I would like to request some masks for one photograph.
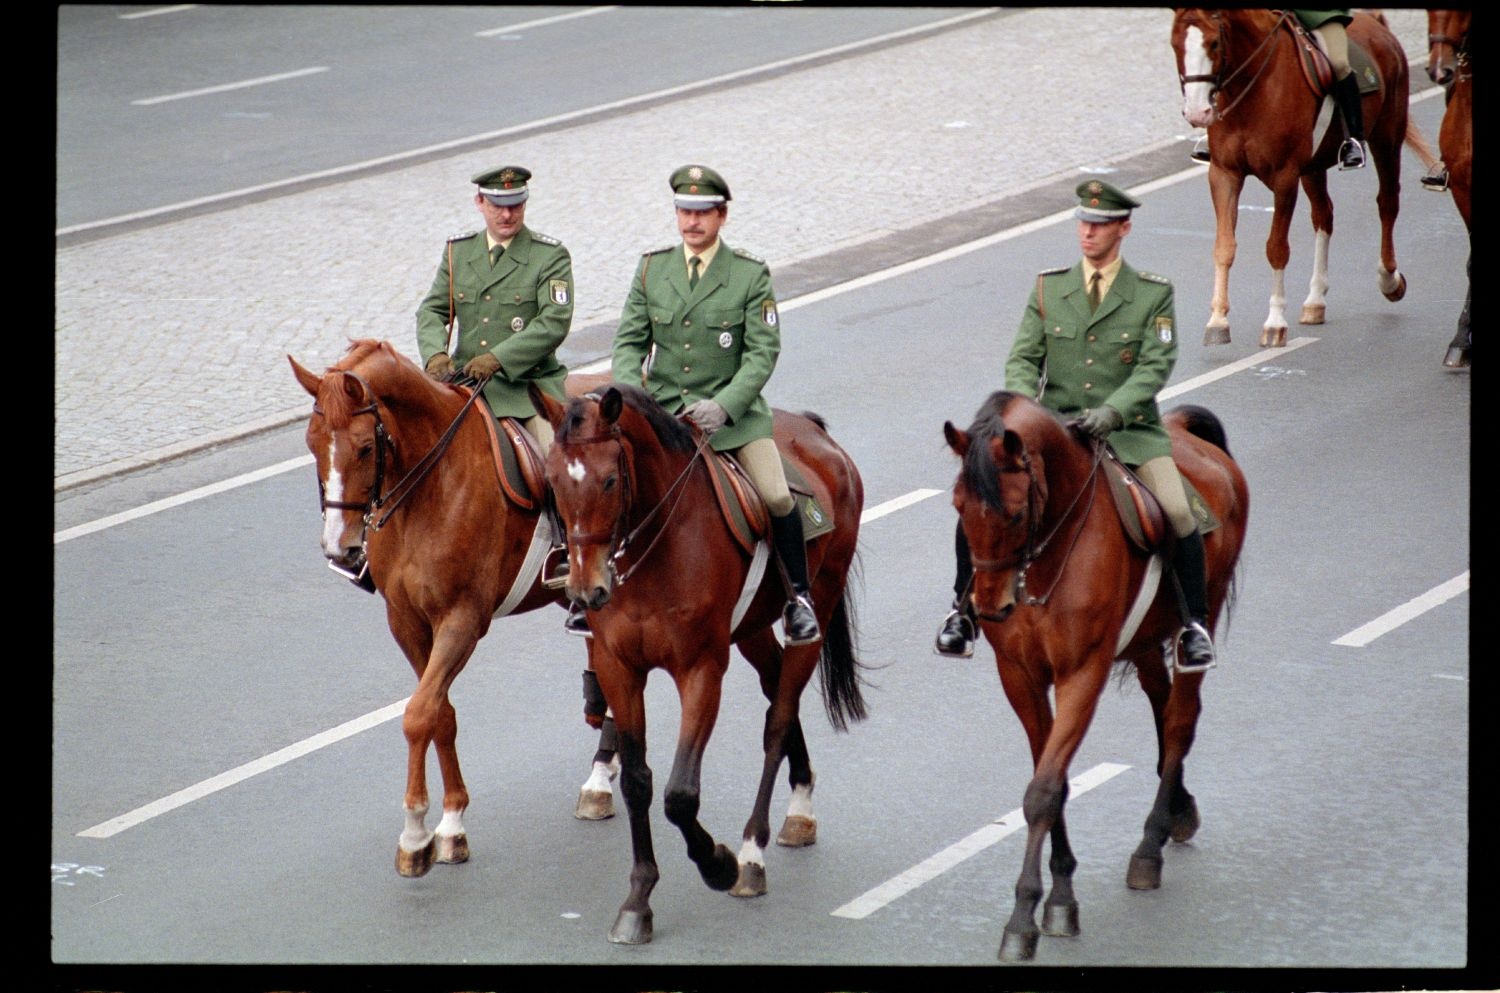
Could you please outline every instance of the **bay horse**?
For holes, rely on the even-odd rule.
[[[1273,214],[1265,251],[1272,273],[1272,288],[1260,347],[1284,347],[1287,333],[1285,272],[1290,256],[1288,235],[1300,184],[1309,201],[1315,238],[1313,273],[1299,319],[1301,324],[1324,324],[1328,283],[1328,250],[1333,231],[1333,207],[1328,192],[1326,171],[1336,163],[1342,132],[1333,98],[1314,91],[1304,75],[1296,16],[1289,10],[1176,8],[1171,35],[1184,102],[1183,115],[1192,127],[1207,127],[1210,159],[1208,181],[1216,219],[1213,289],[1204,345],[1230,343],[1228,276],[1235,259],[1238,202],[1246,176],[1260,180],[1273,194]],[[1401,150],[1405,141],[1428,166],[1437,159],[1408,116],[1408,60],[1400,43],[1379,16],[1360,11],[1348,27],[1348,37],[1368,52],[1379,74],[1379,88],[1363,96],[1362,105],[1367,143],[1378,179],[1377,205],[1382,229],[1377,285],[1388,301],[1399,301],[1406,293],[1406,278],[1397,268],[1393,231],[1399,208]]]
[[[1013,912],[1005,925],[998,956],[1003,960],[1032,959],[1040,934],[1074,936],[1080,933],[1072,877],[1077,864],[1064,823],[1069,769],[1116,661],[1131,666],[1152,707],[1157,737],[1159,785],[1138,846],[1131,858],[1126,883],[1135,890],[1159,887],[1165,841],[1190,839],[1200,823],[1195,799],[1184,785],[1183,764],[1196,734],[1203,672],[1171,672],[1167,660],[1181,623],[1173,582],[1159,582],[1162,556],[1143,553],[1126,537],[1101,465],[1102,449],[1073,435],[1057,415],[1029,398],[1000,390],[986,399],[967,432],[945,422],[946,442],[962,461],[952,498],[974,558],[973,600],[981,628],[994,651],[1002,687],[1028,738],[1034,770],[1022,803],[1028,832]],[[1246,480],[1228,451],[1221,423],[1205,408],[1184,405],[1164,415],[1175,462],[1221,524],[1204,535],[1211,630],[1232,599],[1233,577],[1247,525],[1249,498]],[[1040,859],[1050,835],[1052,884],[1039,932],[1034,913],[1043,893]],[[1055,685],[1056,715],[1047,696]]]
[[[1439,133],[1439,152],[1447,172],[1447,187],[1471,237],[1471,203],[1473,136],[1472,62],[1470,49],[1472,10],[1429,10],[1428,14],[1429,50],[1427,73],[1432,81],[1447,88],[1446,105]],[[1468,367],[1471,361],[1470,286],[1458,322],[1457,331],[1445,354],[1444,365],[1450,368]],[[1465,265],[1467,271],[1472,255],[1471,251]]]
[[[764,537],[747,553],[726,524],[711,482],[707,439],[635,386],[617,384],[562,404],[533,389],[532,400],[554,425],[556,438],[547,460],[547,477],[567,533],[569,568],[566,593],[588,610],[594,642],[592,664],[617,723],[621,787],[630,821],[633,858],[629,892],[607,936],[612,943],[641,944],[651,941],[654,916],[648,900],[659,877],[649,821],[653,774],[647,763],[644,689],[649,672],[664,669],[674,681],[682,705],[678,740],[664,794],[664,815],[683,833],[689,856],[710,888],[746,898],[766,893],[765,852],[770,836],[769,807],[777,771],[785,757],[793,796],[777,843],[796,847],[816,841],[816,820],[810,808],[814,777],[799,716],[799,697],[818,668],[828,719],[839,731],[865,716],[848,577],[854,563],[863,498],[862,480],[853,462],[815,415],[773,411],[775,441],[804,477],[835,528],[811,539],[806,552],[813,599],[823,642],[782,648],[772,628],[786,599],[776,567],[763,570],[769,550]],[[699,821],[701,762],[716,720],[732,643],[755,668],[769,705],[763,727],[763,770],[738,857],[709,833]]]
[[[457,719],[448,691],[495,618],[562,603],[562,591],[541,586],[539,558],[551,544],[541,507],[527,511],[503,494],[484,419],[492,415],[473,390],[433,380],[387,341],[354,340],[345,355],[319,376],[289,357],[296,379],[315,400],[305,439],[315,459],[323,513],[322,549],[329,562],[351,578],[365,571],[384,599],[389,629],[417,675],[417,687],[404,708],[403,729],[408,745],[404,828],[397,842],[396,869],[401,876],[420,877],[436,863],[463,863],[470,855],[463,815],[469,800],[456,749]],[[443,813],[434,830],[427,827],[426,755],[435,747],[443,785]],[[570,378],[570,388],[589,388],[605,377]]]

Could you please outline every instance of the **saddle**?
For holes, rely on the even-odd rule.
[[[1314,94],[1321,97],[1330,94],[1334,81],[1331,64],[1314,37],[1295,17],[1285,19],[1283,23],[1296,40],[1302,57],[1299,61],[1305,80]],[[1359,92],[1363,94],[1377,91],[1381,85],[1381,76],[1378,68],[1366,50],[1351,37],[1348,37],[1348,51],[1350,67],[1359,84]]]
[[[537,511],[541,506],[546,493],[545,468],[540,451],[535,441],[516,417],[497,418],[493,415],[483,419],[487,427],[501,490],[512,503],[525,511]]]
[[[709,466],[713,489],[725,523],[735,540],[747,554],[754,555],[757,544],[769,533],[770,517],[764,502],[737,461],[730,454],[710,452],[704,462]],[[795,511],[801,514],[805,539],[809,541],[834,529],[834,520],[821,506],[801,471],[782,454],[781,458],[784,472],[795,502]]]
[[[1164,551],[1170,538],[1171,532],[1159,500],[1130,468],[1120,460],[1112,448],[1106,445],[1103,463],[1114,504],[1124,530],[1134,546],[1148,555]],[[1198,524],[1200,533],[1205,534],[1222,525],[1185,474],[1182,479],[1190,508]]]

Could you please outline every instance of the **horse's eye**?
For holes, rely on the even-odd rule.
[[[616,475],[611,475],[605,479],[602,488],[604,492],[609,492],[613,490],[617,484],[618,476]]]
[[[365,444],[359,450],[358,457],[361,461],[369,458],[373,452],[374,444]]]

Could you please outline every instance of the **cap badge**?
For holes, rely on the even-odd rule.
[[[1097,197],[1103,192],[1103,186],[1099,181],[1095,180],[1090,182],[1087,190],[1090,195]]]
[[[695,181],[700,180],[703,176],[703,172],[701,168],[697,166],[693,166],[689,170],[688,174],[690,179]]]

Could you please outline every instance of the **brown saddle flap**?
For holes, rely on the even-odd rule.
[[[1105,464],[1112,497],[1123,527],[1133,544],[1143,552],[1154,553],[1165,545],[1170,529],[1159,500],[1130,468],[1119,460],[1112,449],[1106,452]],[[1206,534],[1222,525],[1187,476],[1182,474],[1182,480],[1190,509],[1196,519],[1200,534]]]
[[[756,544],[768,533],[770,524],[769,513],[764,502],[737,461],[728,453],[711,453],[712,457],[707,459],[714,491],[726,524],[739,545],[749,554],[753,554]],[[834,521],[820,505],[800,470],[782,454],[782,466],[796,505],[796,511],[801,514],[805,540],[809,541],[834,529]]]
[[[546,491],[545,469],[540,452],[535,441],[516,418],[487,416],[484,420],[487,427],[501,489],[508,499],[517,506],[528,511],[537,510]]]

